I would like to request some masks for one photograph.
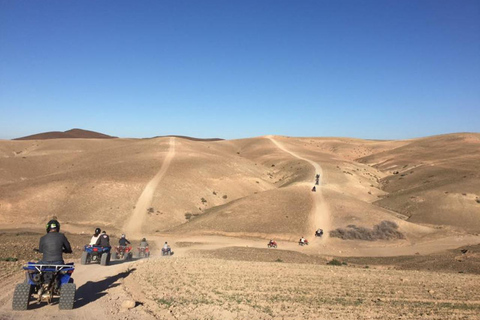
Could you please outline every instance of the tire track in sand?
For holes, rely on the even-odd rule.
[[[142,228],[148,209],[151,205],[154,193],[159,183],[167,171],[175,154],[175,138],[171,137],[169,141],[169,150],[164,160],[160,169],[154,177],[148,183],[137,201],[135,208],[133,213],[127,221],[124,226],[125,233],[127,233],[129,238],[135,239],[135,238],[139,239],[143,236],[142,232]]]
[[[296,158],[306,161],[312,165],[315,169],[316,174],[320,174],[319,184],[316,189],[316,192],[311,192],[313,200],[314,206],[310,219],[309,224],[308,234],[307,238],[312,237],[316,229],[321,228],[324,230],[324,234],[322,238],[326,241],[329,237],[329,232],[331,229],[331,215],[328,206],[325,201],[323,195],[322,191],[322,187],[323,171],[319,163],[313,161],[303,157],[289,150],[280,142],[274,139],[273,136],[267,136],[267,138],[275,144],[278,148]],[[313,176],[312,182],[312,187],[315,183],[315,179]]]

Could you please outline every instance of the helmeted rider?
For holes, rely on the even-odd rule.
[[[125,234],[122,234],[120,239],[119,240],[119,245],[122,246],[127,246],[127,244],[130,244],[130,241],[127,240]]]
[[[55,264],[60,265],[64,264],[63,253],[72,253],[72,249],[70,244],[68,240],[64,234],[59,232],[60,230],[60,224],[57,220],[53,219],[48,222],[46,226],[46,230],[47,234],[41,237],[39,244],[39,252],[43,254],[43,258],[38,262],[45,264]]]
[[[274,243],[273,239],[270,239],[269,244],[269,245],[273,245]]]
[[[96,244],[97,246],[106,247],[110,247],[109,238],[109,236],[107,235],[105,230],[104,230],[97,240]]]
[[[300,243],[305,244],[305,238],[302,236],[299,241]]]
[[[143,248],[145,248],[149,246],[147,240],[146,242],[146,238],[143,238],[140,243],[140,247]]]
[[[95,245],[100,235],[101,231],[101,229],[97,227],[95,230],[93,235],[90,241],[89,245],[93,246],[94,245]]]

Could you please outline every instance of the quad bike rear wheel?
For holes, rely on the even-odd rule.
[[[100,264],[103,266],[105,266],[109,264],[110,260],[110,253],[104,253],[101,255],[101,259]]]
[[[21,283],[16,286],[14,292],[12,304],[12,309],[15,310],[26,310],[28,309],[28,305],[32,291],[32,287],[30,284],[26,283]]]
[[[74,309],[73,308],[75,299],[76,285],[73,283],[65,283],[67,284],[63,284],[60,290],[59,309],[66,310]]]
[[[81,259],[81,263],[82,265],[86,265],[88,262],[88,257],[89,253],[85,251],[82,254]]]

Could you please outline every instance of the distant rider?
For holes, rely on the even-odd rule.
[[[111,247],[110,244],[109,240],[109,236],[107,235],[105,230],[104,230],[98,239],[96,243],[97,246],[106,247]]]
[[[305,238],[302,236],[299,241],[300,243],[305,244]]]
[[[149,245],[147,241],[146,242],[146,238],[143,238],[140,243],[140,247],[143,248],[147,248]]]
[[[60,223],[56,220],[51,220],[47,223],[46,230],[47,234],[41,237],[39,244],[39,252],[43,254],[43,258],[37,263],[44,264],[49,264],[64,265],[63,253],[72,253],[72,249],[70,244],[68,240],[64,234],[59,232],[60,230]]]
[[[93,246],[94,244],[95,246],[98,239],[100,236],[101,230],[100,228],[96,228],[94,233],[90,241],[89,245]]]
[[[312,192],[316,192],[316,186],[313,186],[312,191]]]
[[[125,234],[122,234],[120,239],[119,240],[119,245],[125,247],[128,245],[126,244],[130,244],[130,241],[127,240]]]
[[[171,250],[171,249],[167,242],[166,241],[162,249],[164,252],[170,252]]]

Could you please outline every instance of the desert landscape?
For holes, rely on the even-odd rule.
[[[405,140],[367,140],[348,138],[265,136],[233,140],[203,139],[175,136],[135,139],[118,138],[79,129],[65,132],[52,132],[11,140],[0,140],[0,283],[4,289],[0,296],[0,319],[31,319],[39,316],[62,319],[108,318],[117,319],[480,319],[480,133],[459,133]],[[28,311],[11,311],[14,286],[23,280],[22,264],[40,259],[33,251],[44,232],[45,223],[53,216],[57,216],[75,251],[65,259],[77,263],[74,275],[77,291],[74,309],[58,311],[58,306],[32,303]],[[136,246],[141,238],[146,237],[153,252],[152,257],[103,266],[79,264],[82,250],[96,227],[106,230],[115,245],[123,232]],[[172,247],[174,256],[160,257],[160,249],[166,240]],[[277,240],[278,249],[266,248],[269,239]],[[298,241],[302,236],[309,240],[309,246],[299,246]],[[318,227],[325,231],[322,237],[313,236]]]

